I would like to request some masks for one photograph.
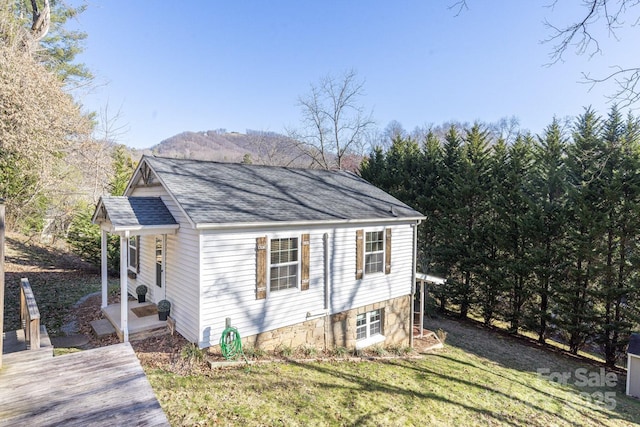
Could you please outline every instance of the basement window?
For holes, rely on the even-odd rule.
[[[384,342],[385,338],[382,334],[382,311],[379,309],[357,315],[356,320],[356,348],[358,349],[363,348],[383,342]]]

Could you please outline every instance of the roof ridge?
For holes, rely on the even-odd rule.
[[[141,161],[145,159],[153,159],[184,163],[189,162],[213,164],[231,166],[251,168],[264,168],[308,171],[322,173],[345,173],[352,174],[359,177],[355,172],[342,169],[338,169],[308,168],[296,166],[269,165],[263,164],[253,164],[233,162],[226,162],[214,160],[210,160],[186,158],[178,158],[157,156],[145,154],[141,157]]]

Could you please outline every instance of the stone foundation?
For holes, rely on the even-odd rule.
[[[329,316],[317,317],[298,324],[281,328],[242,338],[243,345],[267,351],[271,351],[280,346],[294,349],[304,346],[314,347],[319,350],[340,347],[352,349],[356,347],[356,315],[379,309],[382,309],[382,332],[386,340],[378,345],[385,346],[408,346],[410,342],[411,327],[410,310],[411,297],[407,295],[402,297],[364,306]]]

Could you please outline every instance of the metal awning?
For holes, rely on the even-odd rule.
[[[416,282],[420,283],[420,312],[419,323],[420,337],[423,338],[424,318],[424,306],[425,290],[426,283],[438,284],[441,285],[446,283],[446,279],[424,273],[416,272],[415,274]],[[411,320],[414,321],[414,319]]]

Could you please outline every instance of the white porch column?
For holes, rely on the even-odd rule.
[[[127,272],[128,268],[127,263],[127,251],[128,247],[127,245],[129,237],[129,233],[128,230],[125,234],[120,236],[120,290],[121,294],[120,298],[121,302],[121,327],[123,335],[123,342],[128,342],[129,338],[128,323],[128,289],[127,291],[128,283]]]
[[[420,304],[420,316],[419,323],[420,331],[420,335],[421,339],[423,337],[424,319],[424,310],[425,288],[425,281],[421,281],[421,285]]]
[[[101,232],[101,275],[102,295],[101,308],[106,308],[108,304],[108,291],[107,260],[107,231],[103,229]]]

